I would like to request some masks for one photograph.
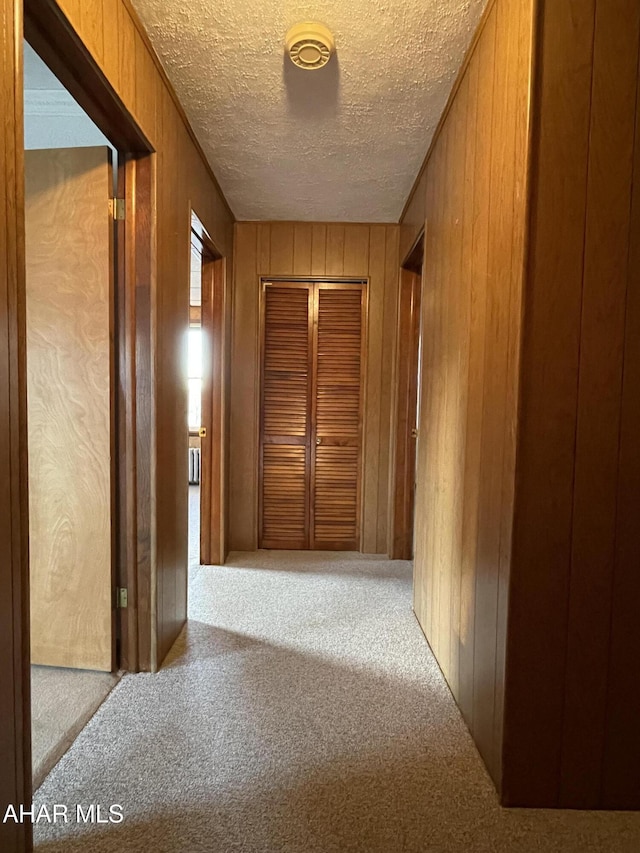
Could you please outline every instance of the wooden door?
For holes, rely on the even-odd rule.
[[[314,296],[314,376],[312,420],[310,547],[315,550],[358,550],[360,536],[360,483],[362,416],[362,384],[364,288],[358,285],[320,283],[316,286]]]
[[[398,317],[396,399],[393,494],[393,536],[390,553],[391,559],[412,559],[413,555],[416,472],[416,449],[419,403],[418,399],[419,383],[420,314],[421,292],[421,273],[402,268],[401,272]]]
[[[214,259],[208,252],[203,255],[201,317],[202,339],[202,426],[206,432],[201,438],[200,516],[200,562],[205,565],[223,563],[226,555],[224,530],[225,525],[223,457],[224,431],[223,391],[224,381],[224,303],[225,263],[223,258]]]
[[[113,480],[112,427],[113,224],[108,205],[113,185],[110,151],[107,147],[33,151],[25,152],[26,290],[31,612],[32,663],[110,671],[113,667],[113,609],[112,530]]]
[[[362,414],[362,375],[364,336],[364,285],[346,283],[281,282],[265,284],[262,311],[262,392],[261,409],[259,543],[261,548],[358,550],[360,537],[360,489]]]

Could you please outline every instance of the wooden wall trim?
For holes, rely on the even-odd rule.
[[[438,123],[427,152],[404,205],[398,222],[402,223],[412,202],[415,193],[423,177],[441,134],[443,128],[473,56],[484,31],[485,27],[497,0],[489,0],[465,55],[461,66],[459,70],[443,112]]]
[[[3,94],[4,119],[0,128],[0,326],[3,330],[0,340],[0,588],[0,679],[4,687],[0,692],[0,754],[3,770],[0,774],[0,806],[3,816],[9,804],[31,803],[31,766],[29,626],[27,450],[26,383],[26,330],[24,252],[23,129],[22,94],[18,82],[22,80],[22,12],[19,0],[0,0],[0,84]],[[31,824],[0,823],[0,847],[8,853],[21,853],[31,850],[32,836]]]
[[[71,94],[113,144],[122,151],[149,151],[153,147],[138,125],[131,121],[128,111],[87,47],[55,0],[24,0],[25,28],[25,37]],[[92,66],[92,74],[83,73],[88,63]]]
[[[222,190],[206,155],[187,117],[183,107],[167,74],[161,62],[137,13],[130,0],[121,0],[128,13],[160,76],[182,121],[190,139],[202,160],[204,166],[210,179],[214,185],[231,219],[235,220],[234,214]]]

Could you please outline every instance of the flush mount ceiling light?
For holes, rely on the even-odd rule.
[[[308,70],[312,70],[320,68],[327,64],[335,49],[334,39],[329,29],[320,23],[306,22],[293,26],[286,35],[286,47],[292,62],[298,67]]]

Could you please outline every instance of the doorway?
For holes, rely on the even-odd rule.
[[[196,213],[191,211],[191,252],[189,318],[187,357],[189,453],[188,460],[189,503],[189,567],[225,562],[224,478],[223,450],[224,438],[223,391],[225,382],[224,368],[225,262]]]
[[[115,227],[108,205],[115,194],[117,151],[27,42],[24,49],[26,314],[27,320],[27,406],[28,420],[33,780],[36,786],[53,766],[116,683],[115,564],[115,500],[114,309]]]
[[[414,528],[418,432],[420,405],[420,379],[422,340],[421,333],[421,305],[424,251],[424,233],[422,233],[410,251],[401,268],[398,313],[397,360],[395,431],[392,486],[393,490],[393,523],[390,555],[392,559],[413,559],[414,549]]]
[[[366,283],[361,281],[262,281],[261,332],[261,408],[259,472],[259,547],[270,549],[335,550],[360,550],[360,530],[364,356],[366,351]]]

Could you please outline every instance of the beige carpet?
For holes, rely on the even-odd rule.
[[[37,803],[124,805],[122,824],[41,824],[35,828],[38,853],[352,853],[638,853],[640,849],[640,814],[501,810],[480,758],[411,611],[411,565],[352,554],[260,552],[233,555],[226,567],[193,567],[190,582],[190,621],[160,674],[125,675],[38,792]]]
[[[38,787],[52,768],[67,750],[80,732],[117,683],[118,676],[106,673],[38,666],[32,666],[31,671],[32,715],[32,761],[34,789]]]

